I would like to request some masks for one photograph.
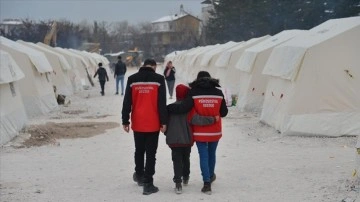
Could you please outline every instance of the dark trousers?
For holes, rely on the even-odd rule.
[[[98,81],[100,82],[101,91],[101,95],[102,94],[106,93],[104,92],[105,82],[107,81],[103,80]]]
[[[153,181],[153,176],[155,173],[155,169],[156,155],[158,144],[159,132],[135,132],[134,130],[135,152],[135,171],[137,176],[139,177],[143,177],[144,179],[144,183],[152,183]],[[146,155],[146,162],[145,159],[145,153]]]
[[[169,80],[171,81],[166,80],[166,81],[168,88],[169,95],[172,97],[173,95],[174,86],[175,84],[175,80]]]
[[[185,178],[189,177],[190,171],[190,160],[191,146],[187,146],[189,147],[173,147],[171,148],[172,152],[172,157],[174,172],[174,176],[173,181],[176,183],[181,183],[182,181],[182,177],[186,177]]]

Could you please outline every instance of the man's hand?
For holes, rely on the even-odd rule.
[[[166,133],[165,132],[167,128],[167,126],[166,125],[162,125],[160,128],[160,130],[162,133]]]
[[[125,132],[129,133],[129,125],[123,125],[123,128]]]
[[[216,116],[215,117],[215,122],[218,122],[220,120],[220,116],[218,115]]]

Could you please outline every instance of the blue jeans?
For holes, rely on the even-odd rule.
[[[198,149],[200,160],[200,164],[201,172],[203,179],[204,182],[210,182],[210,178],[214,175],[215,166],[216,162],[216,149],[218,144],[218,140],[217,142],[196,142],[197,147]]]
[[[124,75],[117,75],[116,80],[116,93],[120,92],[119,91],[119,81],[121,81],[121,94],[124,94]]]

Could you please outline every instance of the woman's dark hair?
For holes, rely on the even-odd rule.
[[[210,76],[209,72],[205,71],[200,71],[197,76],[197,79],[206,77],[210,77],[211,79],[211,74]]]

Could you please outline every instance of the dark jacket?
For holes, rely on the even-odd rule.
[[[125,74],[127,70],[126,64],[124,63],[120,60],[116,63],[115,67],[114,76],[115,77],[121,75],[125,75]]]
[[[166,90],[164,77],[162,75],[158,74],[150,67],[141,67],[138,72],[128,77],[128,79],[123,102],[122,113],[122,122],[124,126],[130,124],[130,112],[131,114],[131,120],[132,122],[131,127],[133,131],[142,132],[155,132],[160,130],[160,126],[167,124],[166,95]]]
[[[220,87],[218,80],[209,77],[205,77],[196,80],[189,84],[191,88],[188,95],[185,99],[181,105],[176,105],[172,104],[168,105],[168,111],[171,113],[182,113],[190,111],[193,107],[198,114],[202,116],[214,116],[219,115],[224,118],[227,115],[228,111],[224,97],[224,96],[221,90],[216,87]],[[222,137],[221,119],[214,124],[207,126],[200,127],[195,125],[193,127],[194,140],[201,142],[210,142],[217,141]]]
[[[166,132],[165,131],[166,138],[166,142],[169,146],[170,147],[177,147],[192,146],[193,144],[192,130],[190,124],[195,125],[209,125],[214,123],[215,121],[215,117],[211,116],[200,116],[197,114],[192,115],[189,113],[185,113],[181,114],[169,114],[169,121]],[[176,101],[176,102],[172,104],[181,104],[181,101]]]
[[[175,80],[175,75],[176,71],[175,67],[172,67],[172,68],[168,77],[167,78],[166,73],[168,69],[169,68],[165,68],[164,73],[163,73],[166,80],[169,81]]]
[[[106,69],[102,67],[99,67],[94,76],[94,78],[98,75],[99,82],[100,81],[109,81],[109,80]]]

